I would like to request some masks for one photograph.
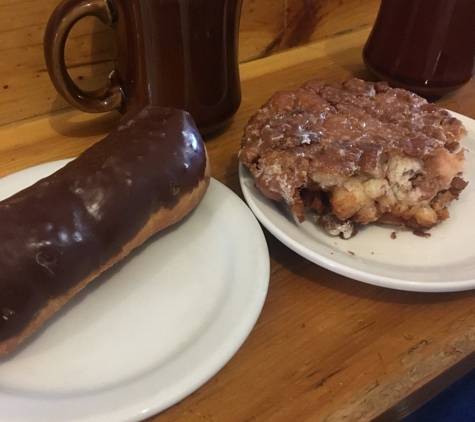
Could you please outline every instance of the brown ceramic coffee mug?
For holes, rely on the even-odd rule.
[[[46,65],[51,79],[57,91],[73,106],[85,112],[103,112],[116,109],[123,113],[132,109],[152,104],[182,109],[190,112],[202,134],[217,130],[227,123],[239,108],[241,97],[238,62],[238,36],[242,0],[63,0],[54,11],[47,24],[44,43]],[[116,34],[117,54],[115,68],[104,87],[96,91],[84,91],[73,82],[65,66],[64,51],[66,40],[71,29],[76,22],[86,16],[94,16],[113,28]]]
[[[408,89],[427,97],[439,97],[462,86],[472,78],[475,68],[475,0],[382,0],[377,18],[363,51],[363,58],[368,69],[376,76],[394,86]]]

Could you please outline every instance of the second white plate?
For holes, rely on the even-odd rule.
[[[59,312],[47,325],[16,352],[0,361],[0,422],[127,422],[143,420],[175,403],[194,391],[215,374],[235,353],[249,334],[263,306],[269,279],[269,259],[266,242],[259,224],[246,205],[231,190],[213,179],[204,199],[190,216],[180,223],[160,233],[90,285]],[[34,167],[0,179],[0,200],[52,172],[66,162],[62,161]]]
[[[463,122],[468,131],[468,135],[461,143],[467,150],[466,154],[467,162],[464,177],[470,183],[462,193],[460,200],[452,203],[449,207],[451,217],[440,225],[432,229],[428,238],[416,236],[408,231],[401,231],[387,226],[369,225],[361,230],[356,237],[345,240],[328,235],[322,228],[313,223],[311,214],[305,223],[299,224],[293,217],[287,207],[267,199],[255,188],[251,174],[240,164],[240,181],[244,196],[251,209],[264,226],[278,239],[303,257],[327,269],[356,280],[380,286],[402,290],[426,292],[442,292],[475,289],[475,249],[472,242],[475,237],[475,224],[472,219],[475,208],[475,121],[459,114],[452,113]],[[395,230],[397,234],[396,239],[390,237]]]

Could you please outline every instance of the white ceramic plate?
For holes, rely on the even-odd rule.
[[[311,214],[303,225],[297,222],[286,206],[274,202],[266,198],[254,187],[253,180],[247,169],[240,165],[240,180],[245,199],[253,212],[261,222],[273,235],[290,248],[307,259],[329,270],[356,280],[380,286],[402,290],[426,292],[441,292],[466,290],[475,288],[475,222],[473,218],[475,210],[475,121],[459,114],[452,113],[462,120],[468,131],[468,135],[461,143],[468,150],[466,154],[467,162],[464,179],[470,182],[461,195],[461,199],[452,203],[449,207],[451,218],[430,231],[431,237],[419,237],[408,231],[401,231],[387,226],[369,225],[359,232],[357,236],[346,240],[328,235],[324,230],[313,223]],[[397,238],[392,240],[391,235],[396,230]]]
[[[222,368],[243,343],[254,325],[263,305],[269,281],[269,258],[266,242],[258,222],[243,201],[221,183],[212,180],[209,190],[196,210],[182,222],[154,237],[122,263],[105,273],[69,304],[42,330],[10,357],[0,360],[0,422],[102,422],[139,421],[163,410],[193,392]],[[63,161],[37,166],[0,179],[0,199],[4,198],[64,165]]]

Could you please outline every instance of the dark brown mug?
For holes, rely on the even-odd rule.
[[[55,9],[47,24],[44,41],[45,60],[50,77],[57,91],[73,106],[85,112],[102,112],[118,109],[121,113],[150,104],[183,109],[191,114],[202,134],[210,133],[224,126],[238,110],[241,100],[238,59],[238,37],[242,0],[63,0]],[[96,91],[84,91],[75,84],[69,75],[65,64],[64,51],[67,37],[75,23],[86,16],[94,16],[113,28],[116,36],[117,54],[114,71],[110,74],[108,84]]]
[[[368,69],[379,78],[395,86],[408,89],[427,97],[435,97],[443,95],[462,86],[470,80],[474,71],[475,49],[475,0],[382,0],[377,18],[363,51],[363,58]]]

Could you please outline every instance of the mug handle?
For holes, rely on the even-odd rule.
[[[82,111],[95,113],[104,112],[120,108],[124,100],[124,96],[120,84],[119,78],[115,70],[110,73],[108,83],[103,87],[94,91],[85,91],[79,88],[70,77],[66,67],[64,53],[66,41],[70,31],[76,22],[87,16],[95,16],[107,25],[112,26],[117,19],[117,13],[109,0],[63,0],[56,8],[47,23],[44,39],[44,52],[46,65],[51,81],[58,92],[72,105]]]

